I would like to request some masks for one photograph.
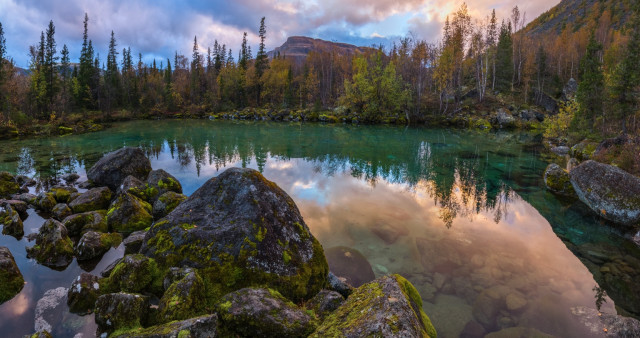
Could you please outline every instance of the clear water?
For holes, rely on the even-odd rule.
[[[143,147],[149,156],[153,167],[165,169],[180,180],[187,195],[228,167],[240,166],[258,169],[293,197],[312,232],[326,249],[342,245],[359,251],[368,259],[376,276],[397,272],[407,277],[421,293],[426,313],[431,317],[440,337],[457,337],[473,318],[485,323],[487,333],[511,326],[531,327],[560,337],[583,337],[591,335],[570,310],[577,305],[595,308],[595,286],[608,291],[602,311],[640,314],[638,288],[629,289],[640,272],[640,249],[594,217],[577,202],[562,201],[545,191],[541,177],[549,159],[540,153],[540,139],[528,133],[489,133],[458,130],[369,126],[195,120],[129,121],[97,133],[71,136],[0,142],[0,169],[39,178],[46,186],[45,178],[56,178],[67,172],[78,172],[84,181],[86,172],[103,154],[126,145]],[[16,337],[33,332],[35,305],[47,289],[67,287],[82,270],[98,272],[122,253],[122,249],[110,251],[96,267],[80,267],[75,262],[62,273],[43,267],[25,257],[26,238],[20,241],[8,236],[0,236],[0,245],[10,247],[28,284],[15,299],[0,305],[0,331]],[[72,336],[78,331],[94,332],[91,316],[64,315],[52,326],[57,336]],[[25,227],[26,233],[35,232],[44,220],[32,211]]]

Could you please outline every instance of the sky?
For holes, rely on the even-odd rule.
[[[175,52],[188,56],[192,54],[193,40],[197,35],[199,48],[205,51],[216,39],[237,53],[244,32],[248,32],[248,38],[255,54],[259,40],[257,34],[261,17],[266,17],[267,35],[266,44],[268,51],[280,45],[290,36],[300,35],[363,46],[380,45],[389,46],[400,38],[409,35],[432,42],[438,42],[446,16],[459,8],[464,0],[224,0],[186,0],[180,1],[156,0],[0,0],[0,21],[4,29],[8,54],[19,67],[29,67],[28,46],[38,44],[41,31],[45,31],[49,21],[53,20],[56,30],[55,38],[60,52],[64,44],[68,45],[72,62],[77,62],[81,49],[84,13],[89,14],[89,36],[102,61],[106,60],[106,53],[111,32],[115,32],[118,51],[130,46],[134,56],[141,52],[146,63],[172,58]],[[507,18],[513,6],[518,5],[529,21],[557,4],[560,0],[466,0],[470,12],[475,19],[482,20],[495,9],[499,18]]]

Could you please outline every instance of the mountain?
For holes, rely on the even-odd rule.
[[[366,47],[361,47],[349,44],[333,42],[301,36],[293,36],[288,38],[286,42],[281,46],[276,48],[272,51],[268,52],[268,56],[272,58],[278,55],[278,53],[282,56],[292,59],[297,63],[302,63],[310,52],[333,51],[343,55],[352,55],[358,53],[363,53],[372,48]]]

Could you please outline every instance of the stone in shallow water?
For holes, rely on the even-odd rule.
[[[87,171],[87,177],[95,184],[99,186],[107,186],[114,191],[116,191],[125,178],[130,175],[144,181],[151,170],[151,165],[149,160],[140,148],[125,147],[107,154],[103,157],[92,167]]]
[[[36,242],[34,246],[26,248],[27,252],[27,257],[36,259],[41,264],[56,269],[62,269],[67,267],[73,260],[73,243],[68,236],[67,229],[59,222],[49,218],[40,229],[36,237]]]
[[[138,253],[142,245],[142,243],[146,235],[147,231],[141,230],[132,233],[123,240],[123,243],[125,247],[125,254],[129,254]]]
[[[75,279],[68,291],[67,302],[70,312],[82,315],[91,313],[95,305],[95,303],[99,295],[99,288],[98,277],[88,273],[83,273]]]
[[[112,193],[110,189],[106,187],[100,187],[91,189],[82,194],[72,201],[69,205],[74,213],[81,213],[90,211],[103,210],[107,209],[112,196]]]
[[[24,234],[24,226],[19,214],[12,206],[6,203],[0,203],[0,226],[2,226],[2,234],[7,235],[13,236],[17,238],[21,238]]]
[[[0,283],[1,287],[0,292],[0,303],[4,303],[6,301],[11,299],[21,291],[24,286],[24,279],[17,265],[13,256],[8,248],[4,247],[0,247]]]
[[[532,328],[520,327],[511,327],[487,334],[484,338],[554,338],[554,336],[546,334],[537,330]]]
[[[91,211],[82,213],[69,216],[62,221],[68,231],[70,236],[77,236],[89,231],[104,232],[108,232],[108,227],[106,219],[106,211]]]
[[[118,233],[108,234],[91,231],[84,233],[77,244],[74,251],[78,261],[82,261],[91,260],[102,256],[112,247],[117,247],[122,240],[122,236]]]
[[[330,271],[334,273],[336,276],[345,278],[347,283],[355,287],[358,287],[375,279],[375,275],[371,266],[367,259],[356,249],[341,246],[327,249],[325,252]]]
[[[53,215],[57,220],[61,221],[72,214],[72,212],[68,205],[63,203],[58,203],[60,204],[56,204],[52,210]]]
[[[35,332],[44,331],[52,332],[52,326],[61,322],[64,311],[64,305],[66,301],[67,293],[68,289],[61,287],[52,289],[45,292],[42,298],[37,301],[35,312]]]
[[[507,309],[511,311],[516,311],[520,310],[526,306],[527,305],[527,301],[524,297],[524,296],[518,293],[509,293],[505,299],[506,303]]]

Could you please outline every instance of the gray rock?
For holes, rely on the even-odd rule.
[[[567,162],[567,169],[565,169],[569,172],[579,165],[580,163],[577,159],[573,158],[570,158]]]
[[[72,214],[72,210],[67,206],[69,205],[62,203],[58,203],[60,204],[56,204],[52,210],[52,215],[53,213],[54,218],[60,221],[64,220],[64,219]]]
[[[114,292],[121,291],[134,293],[138,293],[151,290],[152,283],[154,279],[159,278],[156,263],[154,260],[140,254],[126,255],[114,268],[110,273],[107,279],[101,282],[105,292]]]
[[[24,235],[24,228],[23,223],[18,212],[14,208],[13,206],[7,203],[0,202],[0,226],[2,226],[2,234],[7,235],[13,236],[19,239]]]
[[[9,200],[0,200],[0,206],[4,205],[8,205],[12,207],[16,211],[17,211],[22,221],[29,217],[28,216],[28,203],[21,200],[11,199]]]
[[[322,319],[324,318],[336,310],[344,303],[345,299],[341,294],[335,291],[326,290],[322,290],[306,304],[306,308],[311,309]]]
[[[422,300],[417,290],[405,279],[398,275],[392,275],[379,278],[356,289],[343,305],[325,319],[310,337],[318,337],[338,336],[345,337],[430,337],[435,338],[437,334],[429,319],[422,309]]]
[[[576,94],[578,89],[578,85],[577,81],[573,78],[571,78],[564,87],[563,90],[563,101],[567,101],[575,97]]]
[[[180,203],[181,203],[188,198],[186,196],[172,191],[168,191],[161,195],[154,203],[152,212],[155,219],[161,218],[165,216],[175,209]]]
[[[76,214],[69,216],[62,221],[68,231],[70,236],[77,236],[83,234],[88,231],[104,232],[108,232],[108,227],[106,219],[106,211],[91,211],[88,212]]]
[[[347,283],[346,278],[337,276],[333,273],[329,271],[328,278],[328,285],[330,290],[335,291],[341,294],[344,298],[348,298],[354,290],[352,286]]]
[[[77,181],[80,177],[77,173],[70,173],[62,176],[62,179],[68,183],[72,183]]]
[[[68,290],[67,299],[67,303],[70,312],[82,315],[88,314],[93,311],[96,301],[100,294],[99,290],[100,286],[98,282],[98,277],[88,273],[83,273],[76,278]]]
[[[554,193],[565,196],[576,196],[573,186],[571,182],[569,173],[558,165],[554,163],[548,165],[545,171],[544,177],[544,181],[547,189]]]
[[[114,337],[121,338],[180,338],[184,337],[195,338],[210,338],[218,336],[218,317],[216,314],[212,314],[189,319],[181,321],[176,321],[169,323],[124,333]],[[184,332],[188,332],[188,336],[184,336]]]
[[[87,175],[88,179],[98,186],[108,186],[111,190],[116,191],[126,177],[130,175],[141,180],[145,180],[151,170],[151,165],[149,160],[141,149],[137,148],[125,147],[107,154],[98,161],[93,167],[88,170]]]
[[[554,336],[541,332],[533,328],[523,327],[511,327],[492,332],[484,336],[486,338],[554,338]]]
[[[566,146],[557,146],[552,148],[551,147],[551,151],[556,154],[560,156],[564,156],[570,153],[570,148]]]
[[[153,225],[144,240],[141,253],[154,258],[163,266],[185,266],[197,268],[215,268],[230,277],[222,284],[219,278],[203,275],[205,282],[220,286],[220,290],[232,291],[246,286],[267,284],[293,300],[309,299],[325,286],[328,271],[327,264],[320,244],[310,232],[292,199],[274,183],[267,180],[257,171],[250,169],[231,168],[208,181],[168,215]],[[180,252],[197,252],[197,255],[184,255]],[[234,273],[224,271],[229,268],[234,268]],[[220,261],[220,257],[225,257],[225,262]]]
[[[158,311],[158,315],[161,322],[167,322],[177,320],[182,320],[206,313],[205,302],[205,286],[203,281],[196,271],[192,270],[185,274],[185,276],[171,284],[166,290],[160,301]]]
[[[595,335],[602,335],[603,329],[607,329],[606,336],[611,337],[640,337],[640,321],[634,318],[621,316],[616,314],[602,313],[594,309],[580,306],[571,308],[572,314],[580,319],[581,322]]]
[[[147,181],[148,186],[152,188],[157,190],[157,192],[154,196],[150,196],[150,202],[154,202],[160,196],[169,191],[174,192],[178,194],[182,194],[182,187],[179,181],[173,176],[167,172],[161,169],[150,171]]]
[[[120,293],[111,293],[98,297],[95,307],[95,321],[98,326],[98,333],[111,333],[116,330],[121,329],[132,329],[140,327],[144,325],[147,319],[147,315],[149,306],[149,298],[138,294]]]
[[[614,222],[625,225],[632,226],[640,222],[640,178],[630,174],[616,167],[589,160],[581,164],[570,172],[571,182],[580,200],[602,217]]]
[[[35,312],[35,332],[44,331],[52,332],[52,324],[56,324],[62,322],[62,317],[65,310],[64,305],[66,301],[67,293],[67,289],[63,287],[60,287],[48,290],[44,294],[42,298],[37,301]]]
[[[12,196],[13,199],[25,202],[25,203],[35,205],[37,198],[37,196],[29,193],[22,193],[24,194],[20,194]]]
[[[123,261],[124,257],[122,257],[115,260],[106,267],[101,271],[100,276],[105,278],[110,276],[115,267],[121,262]]]
[[[72,201],[69,205],[74,213],[82,213],[90,211],[103,210],[107,209],[110,201],[112,197],[112,193],[110,189],[106,187],[100,187],[91,189],[82,194]]]
[[[57,186],[52,187],[49,191],[53,196],[58,203],[68,203],[70,200],[71,193],[72,194],[79,192],[75,188],[71,187],[61,186],[57,185]]]
[[[266,289],[258,289],[244,288],[224,296],[216,307],[216,311],[221,321],[221,330],[224,335],[250,337],[305,337],[312,333],[316,325],[315,321],[304,311],[275,291]]]
[[[94,259],[100,257],[110,250],[110,248],[119,245],[122,239],[121,235],[117,233],[110,234],[100,233],[92,231],[88,231],[82,235],[76,246],[74,251],[78,261],[85,261]]]
[[[548,112],[554,114],[558,112],[558,103],[555,99],[543,92],[536,92],[536,104],[544,108]]]
[[[148,231],[143,230],[137,231],[132,233],[122,241],[125,247],[125,254],[139,253],[141,246],[147,232]]]
[[[515,127],[515,123],[516,121],[514,117],[509,113],[502,108],[500,108],[497,113],[496,118],[496,123],[499,128],[511,128]]]
[[[139,179],[133,176],[129,175],[123,181],[118,188],[116,192],[118,195],[124,193],[129,193],[133,194],[137,197],[144,198],[143,192],[145,188],[145,184]]]
[[[51,212],[57,203],[52,193],[43,193],[45,192],[38,194],[35,201],[34,202],[35,206],[42,211],[47,212]]]
[[[24,285],[24,279],[17,265],[13,256],[8,248],[4,247],[0,247],[0,284],[2,287],[0,290],[0,304],[11,299],[21,291]]]
[[[497,316],[504,307],[505,305],[505,299],[500,293],[493,289],[489,289],[482,292],[476,299],[473,304],[472,313],[476,321],[483,325],[488,331],[493,331],[497,326]]]
[[[66,228],[59,222],[49,218],[40,229],[36,239],[36,243],[33,247],[27,248],[27,257],[36,259],[41,264],[56,269],[62,269],[67,267],[73,260],[73,243],[69,237]]]
[[[110,229],[123,233],[131,233],[135,231],[143,230],[151,226],[153,219],[151,215],[151,206],[146,202],[128,193],[122,193],[111,203],[107,217],[107,223]]]

